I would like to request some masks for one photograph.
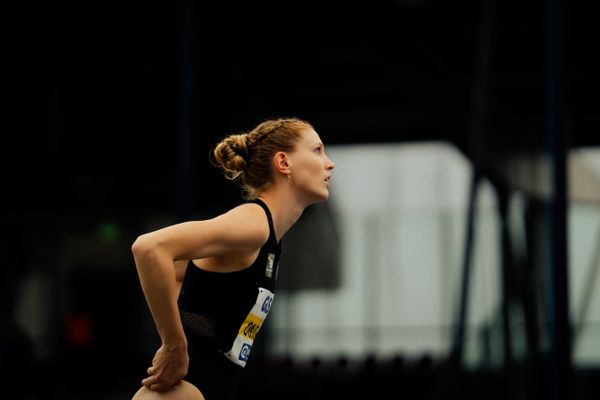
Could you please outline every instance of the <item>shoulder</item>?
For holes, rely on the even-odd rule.
[[[243,203],[229,210],[226,214],[232,214],[245,217],[252,218],[258,218],[266,221],[266,215],[264,210],[259,204],[255,203]]]
[[[268,221],[266,214],[262,207],[255,203],[245,203],[233,208],[225,213],[215,218],[221,221],[226,229],[231,230],[247,238],[252,238],[259,247],[263,245],[269,238],[270,232]]]

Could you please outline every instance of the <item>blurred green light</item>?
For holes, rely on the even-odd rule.
[[[113,242],[118,239],[120,235],[120,229],[116,224],[109,222],[103,223],[99,225],[97,230],[98,234],[103,241],[109,242]]]

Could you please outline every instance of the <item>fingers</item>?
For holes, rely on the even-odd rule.
[[[161,382],[157,382],[149,387],[152,391],[157,391],[159,392],[166,391],[181,383],[183,379],[180,379],[174,382],[167,382],[163,381]]]
[[[158,380],[158,376],[156,375],[155,374],[156,370],[153,365],[152,367],[147,368],[147,372],[149,376],[148,378],[143,379],[141,383],[148,388]]]
[[[181,380],[173,382],[169,380],[165,379],[158,374],[149,376],[141,381],[142,385],[153,391],[157,391],[159,392],[164,391],[168,389]],[[148,368],[148,372],[150,375],[152,368]]]
[[[172,384],[168,384],[163,382],[155,384],[154,384],[150,386],[150,389],[153,391],[161,392],[166,390],[173,386]]]
[[[182,379],[173,380],[163,376],[161,376],[157,375],[153,375],[143,379],[141,383],[147,388],[153,391],[165,391],[182,381]]]
[[[146,378],[141,381],[142,385],[147,386],[145,387],[151,388],[151,386],[157,382],[157,377],[155,376],[151,376]]]

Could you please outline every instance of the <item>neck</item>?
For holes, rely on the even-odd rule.
[[[263,200],[267,205],[272,214],[275,231],[278,242],[296,222],[300,218],[305,208],[309,205],[300,200],[284,187],[273,186],[259,194],[259,199]]]

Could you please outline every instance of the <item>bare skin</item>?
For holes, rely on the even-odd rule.
[[[133,397],[132,400],[203,400],[205,399],[201,392],[193,385],[186,381],[181,381],[181,382],[162,392],[153,391],[144,386],[143,385]]]
[[[187,352],[187,343],[177,306],[177,298],[187,260],[193,260],[196,265],[207,270],[218,272],[231,272],[246,268],[252,264],[269,236],[269,227],[263,210],[259,205],[251,203],[239,206],[210,220],[184,222],[142,235],[131,245],[141,285],[161,340],[161,345],[152,361],[152,365],[147,371],[149,376],[142,380],[142,385],[154,392],[164,392],[180,382],[186,376],[189,360]],[[277,152],[272,159],[272,175],[269,187],[259,196],[268,206],[273,216],[276,237],[279,241],[301,215],[304,209],[311,204],[326,200],[329,195],[329,179],[335,164],[326,156],[323,145],[317,133],[311,129],[303,132],[293,151],[289,152]]]

